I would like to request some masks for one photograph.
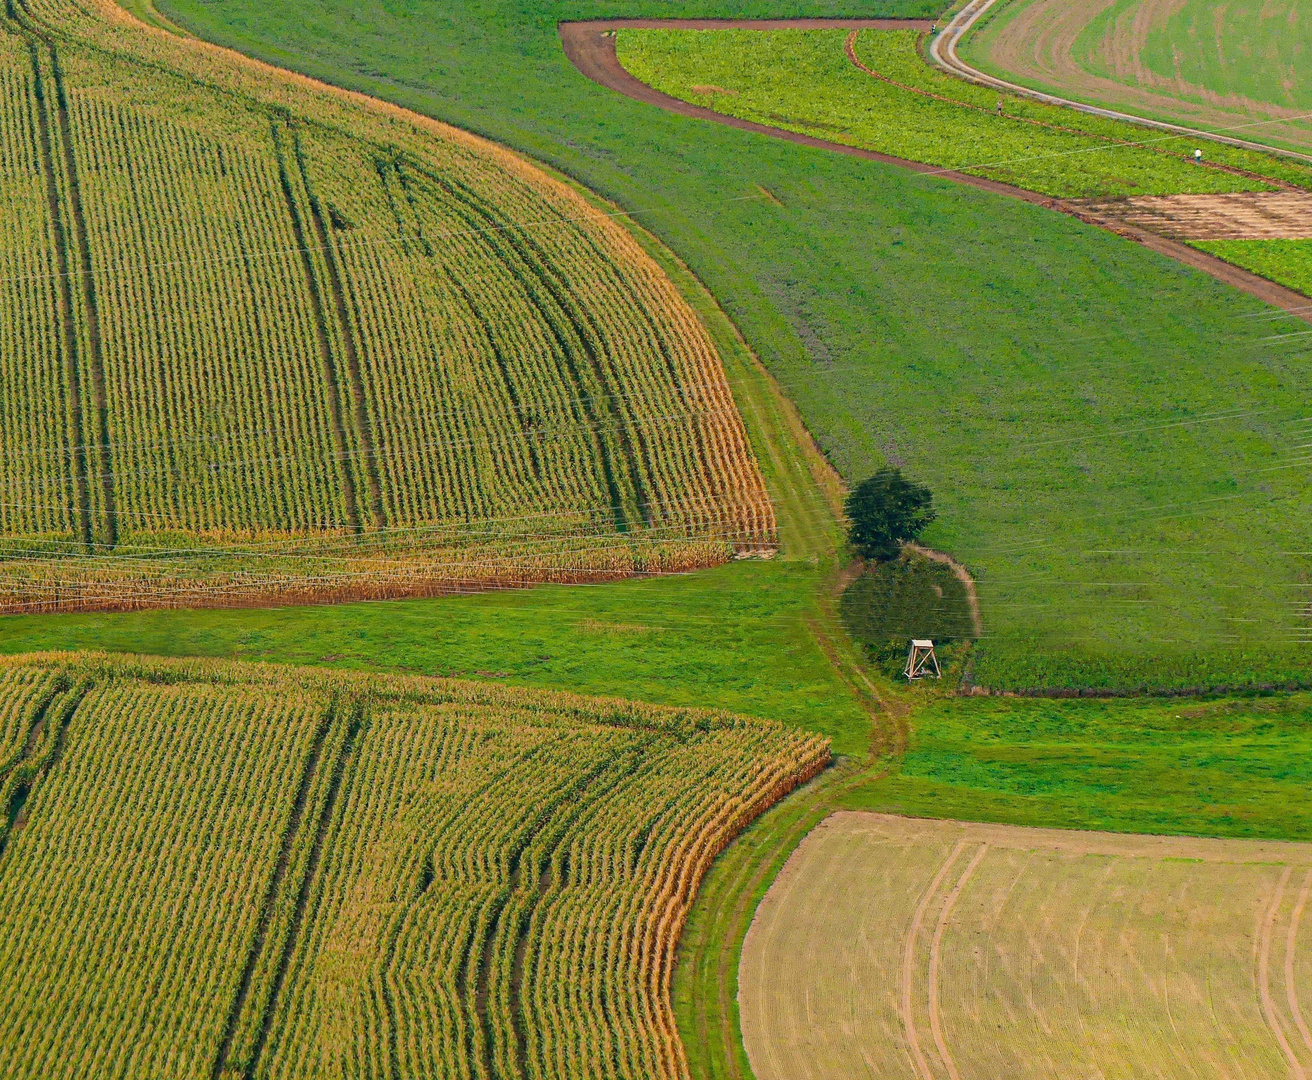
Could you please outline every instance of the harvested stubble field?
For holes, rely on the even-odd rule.
[[[840,812],[815,829],[794,853],[759,908],[743,947],[739,993],[744,1039],[757,1080],[823,1080],[867,1075],[914,1080],[1024,1078],[1246,1078],[1301,1077],[1312,1065],[1312,1044],[1305,1013],[1312,990],[1312,950],[1307,947],[1305,913],[1312,890],[1312,845],[1067,832]]]
[[[774,542],[774,517],[713,344],[672,284],[629,234],[569,188],[503,150],[455,129],[144,26],[107,1],[15,0],[0,19],[0,151],[7,199],[0,211],[0,538],[0,610],[125,607],[171,602],[240,603],[275,595],[298,600],[422,593],[484,582],[565,580],[704,565]]]
[[[971,62],[1002,77],[1063,96],[1205,129],[1241,127],[1240,137],[1308,152],[1312,149],[1312,92],[1306,77],[1306,50],[1312,46],[1312,23],[1298,0],[997,0],[963,50]]]
[[[0,950],[8,977],[0,981],[0,1076],[259,1077],[678,1077],[687,1075],[669,1004],[673,953],[693,892],[713,857],[743,825],[829,761],[828,743],[773,724],[717,713],[433,680],[329,675],[297,669],[41,653],[0,661]]]

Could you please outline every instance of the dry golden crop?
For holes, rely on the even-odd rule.
[[[1132,1078],[1264,1080],[1304,1076],[1312,1065],[1312,1042],[1306,1012],[1312,978],[1305,914],[1312,891],[1312,844],[1127,835],[913,819],[866,813],[839,813],[822,823],[795,852],[762,902],[744,943],[739,981],[743,1039],[757,1080],[826,1080],[865,1075],[911,1080]]]
[[[0,660],[0,806],[0,966],[0,1077],[257,1077],[676,1078],[688,1075],[669,1002],[674,949],[697,885],[714,856],[748,821],[828,762],[828,742],[771,723],[716,713],[427,679],[357,676],[267,666],[46,654]]]
[[[13,0],[0,25],[0,343],[0,608],[124,607],[165,602],[241,603],[264,595],[385,596],[488,582],[578,578],[708,563],[773,542],[774,518],[714,346],[671,283],[626,231],[571,189],[506,151],[445,125],[141,25],[108,1]]]

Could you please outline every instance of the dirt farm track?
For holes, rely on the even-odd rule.
[[[757,911],[742,952],[739,997],[744,1042],[757,1080],[844,1080],[865,1076],[914,1080],[1204,1078],[1254,1080],[1312,1076],[1312,950],[1303,921],[1312,887],[1312,845],[1071,832],[844,812],[833,815],[811,833],[790,859]]]
[[[1312,311],[1305,296],[1133,222],[1098,216],[1076,203],[1051,198],[1018,187],[730,116],[669,96],[638,80],[620,65],[616,52],[614,31],[626,28],[713,29],[720,28],[765,29],[881,29],[930,28],[929,20],[827,19],[751,20],[613,19],[560,23],[559,32],[564,51],[576,68],[594,82],[634,99],[683,115],[854,157],[891,164],[1039,205],[1108,229],[1192,267],[1311,323]]]

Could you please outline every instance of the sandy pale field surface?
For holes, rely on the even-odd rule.
[[[739,999],[744,1040],[757,1080],[851,1080],[864,1077],[960,1080],[1210,1078],[1312,1078],[1312,949],[1304,919],[1312,886],[1312,845],[1040,830],[846,812],[833,815],[811,833],[789,861],[758,909],[741,956]]]

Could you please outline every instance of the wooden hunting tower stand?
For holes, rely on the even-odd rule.
[[[904,675],[910,680],[916,680],[931,674],[936,678],[941,678],[941,671],[935,654],[933,641],[925,639],[912,639]]]

